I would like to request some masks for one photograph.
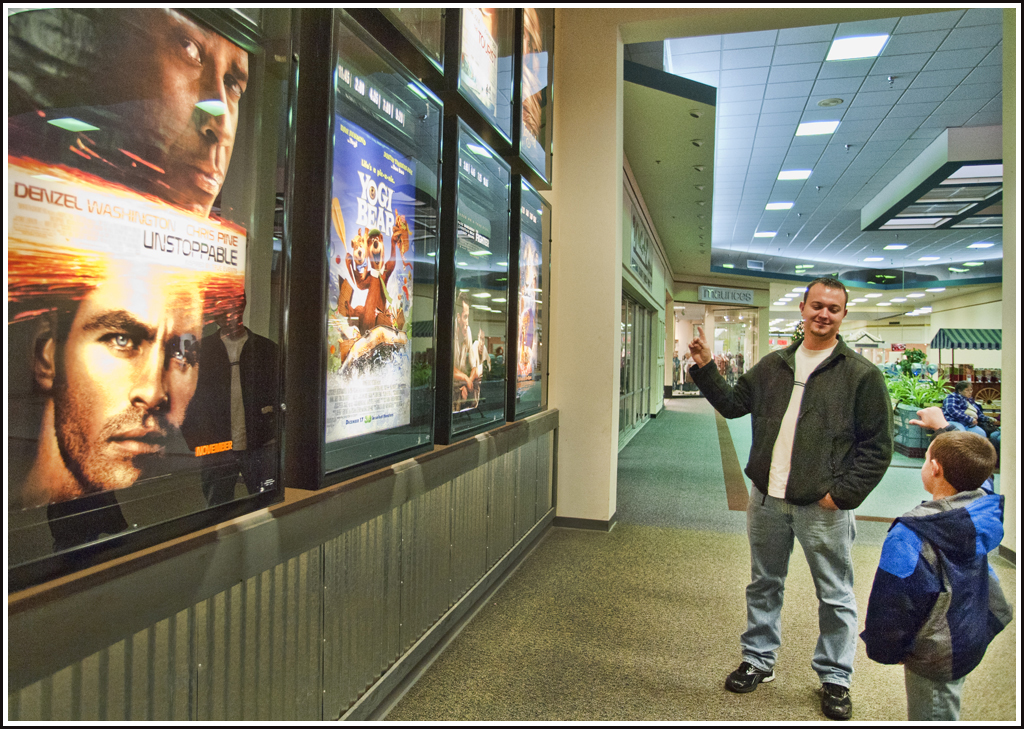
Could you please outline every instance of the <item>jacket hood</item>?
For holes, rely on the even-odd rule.
[[[896,520],[944,553],[953,561],[969,560],[980,554],[986,554],[997,547],[1003,538],[1003,496],[977,489],[941,499],[925,502]]]

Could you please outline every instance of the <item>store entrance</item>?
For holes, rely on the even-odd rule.
[[[650,369],[652,312],[624,294],[621,307],[620,350],[620,397],[619,428],[620,440],[642,425],[648,417],[651,381]]]

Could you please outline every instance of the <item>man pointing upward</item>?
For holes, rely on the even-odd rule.
[[[703,395],[727,419],[751,414],[753,437],[746,473],[753,483],[747,513],[752,577],[746,590],[748,625],[741,638],[742,663],[726,680],[726,689],[745,694],[774,679],[775,654],[781,642],[780,623],[784,586],[795,537],[802,545],[818,595],[819,637],[811,664],[821,683],[821,709],[831,719],[851,719],[853,706],[849,695],[858,628],[850,552],[855,534],[854,510],[883,477],[892,457],[892,410],[881,370],[851,350],[837,333],[846,314],[847,291],[840,281],[821,277],[810,284],[800,305],[805,331],[804,341],[765,356],[730,387],[718,372],[703,332],[688,345],[695,364],[689,371]]]

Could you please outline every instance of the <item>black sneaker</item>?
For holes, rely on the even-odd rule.
[[[826,717],[836,720],[849,720],[852,716],[852,701],[847,687],[831,683],[824,683],[821,688],[821,709]]]
[[[756,668],[747,662],[742,662],[737,670],[729,674],[725,683],[726,689],[736,693],[746,693],[754,691],[759,683],[767,683],[773,681],[775,677],[773,670],[765,671]]]

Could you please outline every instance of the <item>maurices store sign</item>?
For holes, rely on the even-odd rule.
[[[705,286],[699,286],[699,301],[716,303],[750,305],[754,305],[754,295],[752,290],[746,290]]]

